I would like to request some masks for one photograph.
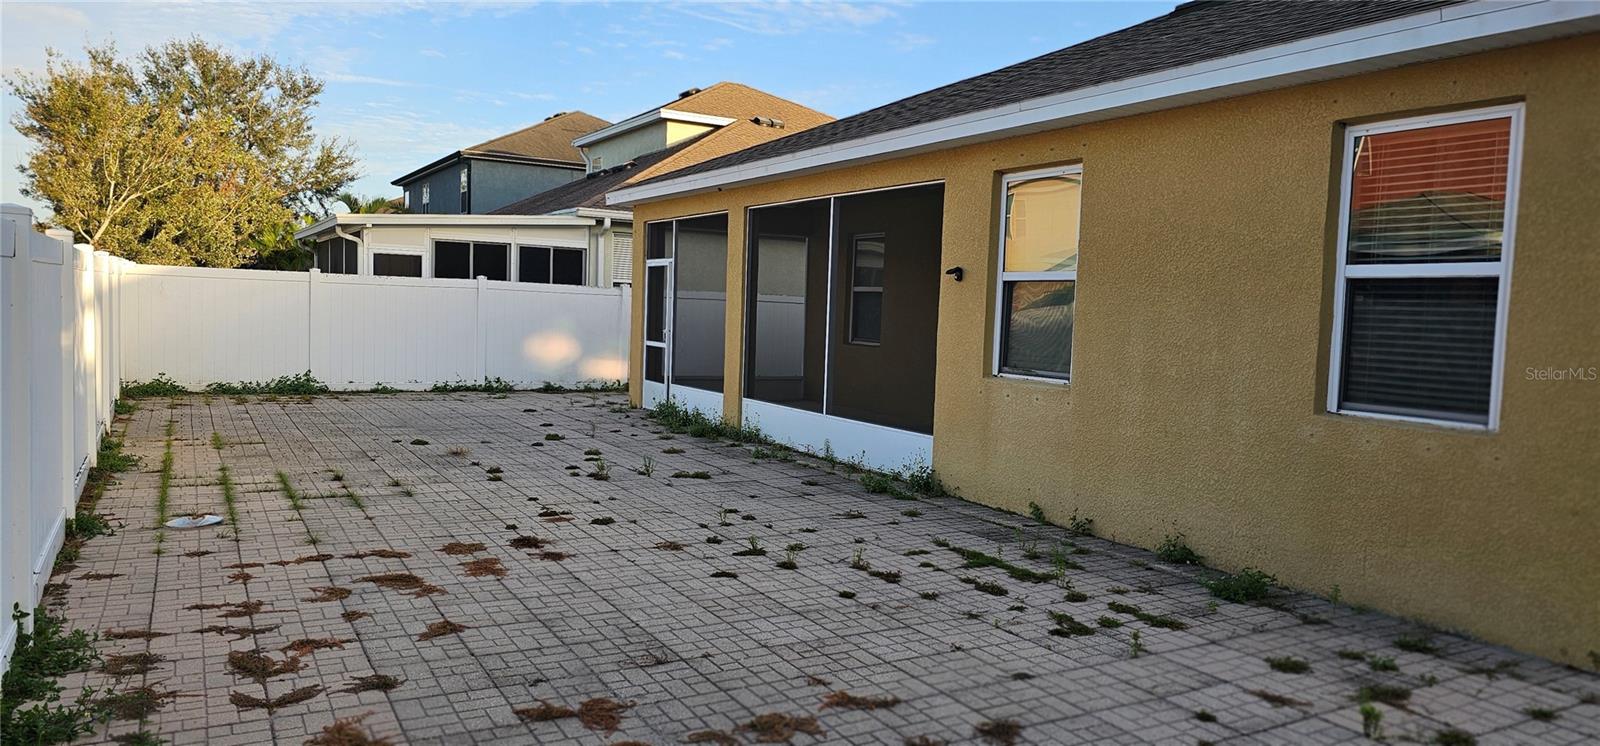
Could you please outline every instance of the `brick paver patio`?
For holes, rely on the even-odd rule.
[[[1282,594],[1272,606],[1212,602],[1196,568],[1164,565],[1151,554],[949,498],[908,500],[867,492],[843,468],[754,457],[750,448],[665,433],[617,395],[463,393],[147,400],[120,427],[143,465],[109,490],[101,506],[122,528],[87,544],[76,567],[55,576],[71,625],[105,632],[154,631],[154,639],[101,639],[103,654],[155,653],[162,658],[143,675],[79,674],[64,684],[175,693],[144,727],[172,743],[303,743],[336,719],[366,715],[359,728],[397,743],[750,743],[784,735],[747,727],[761,715],[795,715],[793,743],[982,743],[976,728],[1017,724],[1017,743],[1336,743],[1364,741],[1357,691],[1380,685],[1383,735],[1427,742],[1454,728],[1482,743],[1581,743],[1600,739],[1600,676],[1306,596]],[[232,483],[238,524],[188,530],[155,531],[162,456],[171,440],[170,514],[225,511],[222,466]],[[996,567],[965,568],[955,549],[977,550],[1036,573],[1052,573],[1057,552],[1074,565],[1063,582],[1018,580]],[[542,702],[588,715],[527,721],[516,712]],[[358,676],[395,676],[398,686],[355,691]],[[1294,658],[1310,664],[1304,674],[1275,671],[1267,658]],[[136,732],[139,722],[115,721],[92,740]],[[894,700],[823,705],[833,692]],[[604,721],[606,700],[627,705],[613,733]],[[418,636],[446,619],[466,628],[424,640]],[[277,666],[249,678],[229,667]],[[778,567],[790,545],[797,570]],[[610,480],[589,479],[603,459]],[[766,555],[745,555],[753,536]],[[279,474],[302,503],[294,509]]]

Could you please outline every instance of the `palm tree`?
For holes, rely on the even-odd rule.
[[[385,214],[397,212],[394,199],[379,197],[364,198],[350,192],[344,192],[337,197],[336,201],[343,204],[350,213],[363,214]]]

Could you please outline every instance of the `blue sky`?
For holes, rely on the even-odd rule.
[[[664,103],[686,88],[733,79],[842,117],[889,101],[1040,54],[1165,13],[1175,2],[1030,2],[542,3],[270,2],[21,3],[0,4],[0,63],[7,73],[42,70],[47,46],[80,58],[84,43],[111,40],[127,53],[175,37],[196,35],[240,53],[267,53],[307,68],[328,82],[316,119],[319,133],[353,141],[364,174],[354,187],[363,195],[397,195],[389,180],[450,152],[541,120],[553,112],[578,109],[614,121]],[[3,201],[22,202],[17,171],[28,145],[8,124],[17,102],[6,95],[3,137]]]

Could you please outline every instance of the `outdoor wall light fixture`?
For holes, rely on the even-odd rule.
[[[962,281],[964,274],[964,269],[959,266],[949,268],[945,272],[945,274],[952,276],[956,282]]]

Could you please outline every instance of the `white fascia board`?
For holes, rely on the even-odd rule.
[[[502,215],[376,214],[342,213],[319,221],[294,233],[297,239],[309,238],[337,227],[420,226],[446,228],[481,227],[555,226],[586,226],[595,224],[595,219],[571,215]]]
[[[576,147],[584,147],[648,125],[660,121],[667,120],[710,125],[718,127],[733,123],[737,119],[663,108],[644,113],[581,136],[571,142]]]
[[[573,209],[570,214],[580,217],[603,219],[609,218],[615,220],[631,221],[633,212],[629,209],[595,208],[582,207]]]
[[[1408,64],[1600,30],[1600,2],[1565,2],[1557,0],[1479,0],[1114,82],[1060,93],[753,162],[610,192],[606,203],[619,206],[793,176],[852,163],[863,163],[1087,123],[1402,66]]]

